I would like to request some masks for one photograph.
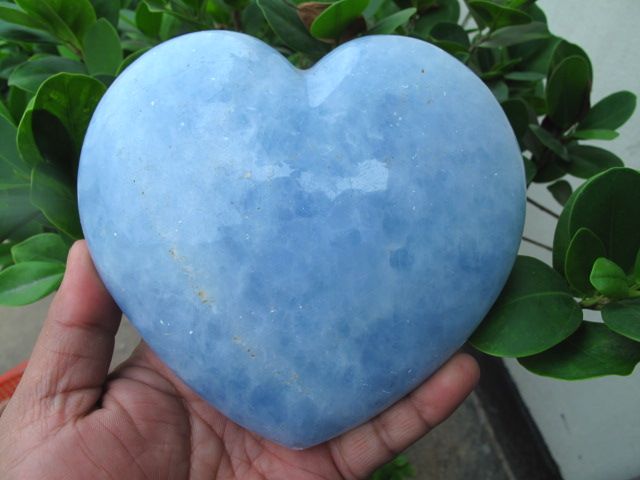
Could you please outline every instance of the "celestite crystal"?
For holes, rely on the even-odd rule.
[[[308,447],[328,439],[372,417],[416,387],[458,349],[482,319],[500,291],[514,261],[523,225],[525,185],[520,151],[507,119],[490,92],[472,72],[446,53],[420,40],[395,36],[369,36],[345,43],[308,71],[295,70],[280,53],[256,39],[237,33],[217,31],[186,35],[160,45],[137,60],[111,86],[94,115],[82,151],[78,189],[82,223],[97,269],[115,299],[159,356],[193,389],[234,421],[270,439],[293,448]]]

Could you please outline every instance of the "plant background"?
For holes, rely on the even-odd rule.
[[[637,455],[640,436],[640,417],[637,412],[640,399],[640,375],[636,373],[629,377],[606,377],[583,382],[559,382],[532,374],[510,358],[505,362],[525,402],[566,480],[627,480],[640,476],[640,459]],[[539,0],[539,4],[547,13],[551,30],[583,47],[589,54],[594,66],[593,99],[603,98],[609,92],[626,89],[640,93],[640,61],[634,53],[640,48],[640,32],[637,27],[640,16],[640,3],[635,0],[619,0],[605,3],[600,0]],[[620,137],[604,146],[626,160],[629,166],[640,170],[640,114],[636,113],[620,130]],[[548,216],[534,208],[528,208],[525,233],[543,240],[552,239],[555,223]],[[528,194],[551,209],[558,205],[543,185],[533,185]],[[523,243],[519,252],[551,262],[551,255],[545,250]],[[596,320],[597,314],[589,319]]]

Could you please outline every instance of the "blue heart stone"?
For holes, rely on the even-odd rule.
[[[369,36],[345,43],[307,72],[296,69],[274,49],[255,39],[238,33],[215,31],[187,35],[157,46],[130,66],[107,91],[91,122],[82,152],[78,189],[82,223],[97,269],[111,293],[154,351],[194,390],[234,421],[270,439],[293,448],[308,447],[328,439],[372,417],[415,388],[461,346],[493,304],[513,264],[523,226],[525,187],[520,150],[504,113],[484,84],[455,58],[420,40],[395,36]]]

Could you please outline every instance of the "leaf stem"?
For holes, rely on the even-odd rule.
[[[235,30],[239,32],[242,32],[243,28],[242,23],[242,18],[239,10],[237,9],[233,9],[232,15],[232,19],[234,26]]]
[[[471,43],[469,50],[469,54],[472,54],[483,42],[489,38],[489,34],[483,34],[481,30],[479,30],[477,35],[474,38]]]
[[[466,28],[468,24],[472,17],[470,11],[468,11],[461,24],[462,28]]]
[[[579,303],[580,307],[585,309],[600,310],[608,303],[610,302],[610,299],[603,295],[598,295],[582,299]]]
[[[539,209],[544,212],[557,219],[559,219],[560,215],[534,200],[529,197],[527,197],[527,202],[531,204]]]
[[[637,283],[629,287],[629,298],[640,298],[640,284]]]
[[[552,247],[525,236],[522,236],[522,240],[532,244],[549,251],[551,252],[553,251]]]

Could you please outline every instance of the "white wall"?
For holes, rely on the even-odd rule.
[[[507,365],[566,480],[628,480],[640,476],[640,366],[631,377],[614,377],[578,382],[565,382],[538,377],[525,370],[515,361],[507,361]],[[609,94],[619,90],[630,90],[640,96],[640,30],[637,25],[640,18],[640,0],[539,0],[539,4],[547,14],[551,31],[583,47],[590,56],[594,66],[594,86],[592,98],[594,102]],[[640,111],[620,130],[621,136],[613,142],[602,142],[630,166],[640,169]],[[552,243],[554,224],[544,213],[529,208],[525,234],[548,244]],[[531,196],[559,213],[560,209],[543,186],[537,186],[530,190]],[[524,243],[520,252],[550,261],[550,253]]]

